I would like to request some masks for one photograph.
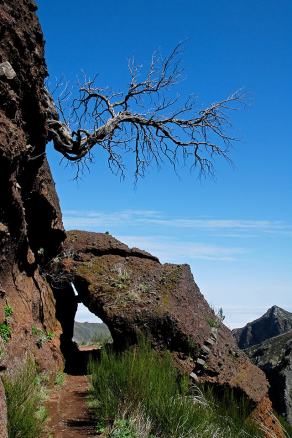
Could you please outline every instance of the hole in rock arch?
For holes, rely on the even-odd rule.
[[[109,329],[107,325],[99,318],[86,307],[83,303],[79,303],[75,317],[74,328],[73,340],[79,345],[79,349],[83,350],[88,349],[101,348],[107,344],[112,343],[112,337]]]

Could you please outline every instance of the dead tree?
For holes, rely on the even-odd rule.
[[[125,167],[125,152],[130,152],[134,157],[136,178],[144,175],[145,170],[153,160],[158,165],[166,159],[175,167],[181,157],[185,161],[189,159],[192,167],[197,166],[201,173],[213,173],[214,158],[220,156],[230,161],[229,146],[235,139],[225,133],[230,124],[226,113],[235,109],[242,100],[242,94],[238,92],[199,111],[192,96],[182,103],[179,96],[173,97],[173,88],[181,79],[181,72],[178,57],[182,45],[178,45],[167,58],[161,59],[158,54],[153,55],[149,69],[144,78],[140,79],[143,69],[133,62],[129,62],[130,83],[126,93],[114,93],[110,90],[96,87],[94,80],[86,81],[79,89],[79,96],[73,100],[71,118],[76,127],[73,131],[64,116],[61,121],[55,118],[48,121],[49,134],[54,144],[54,148],[67,159],[80,165],[86,157],[90,159],[90,153],[95,146],[102,148],[107,154],[108,163],[111,169],[124,175]],[[63,116],[62,99],[58,99],[58,111]]]

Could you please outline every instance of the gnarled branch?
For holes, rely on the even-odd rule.
[[[72,105],[72,116],[77,127],[72,131],[65,121],[48,120],[48,129],[55,148],[67,159],[78,163],[89,154],[93,147],[98,146],[107,152],[109,166],[123,174],[125,169],[124,152],[132,152],[135,158],[135,177],[143,176],[146,169],[153,160],[158,164],[166,158],[175,168],[180,156],[191,161],[191,167],[198,166],[201,172],[213,173],[213,160],[217,155],[229,160],[229,146],[235,139],[226,133],[229,123],[226,113],[237,108],[243,98],[242,93],[238,92],[204,109],[197,111],[192,97],[181,104],[179,97],[172,97],[170,89],[178,83],[181,77],[181,73],[177,59],[182,45],[178,45],[167,58],[161,60],[158,55],[154,54],[147,74],[143,80],[139,80],[141,69],[132,60],[129,64],[130,82],[126,93],[113,93],[109,90],[94,86],[96,81],[88,81],[79,88],[79,97],[74,99]],[[63,108],[59,108],[61,114],[64,114]]]

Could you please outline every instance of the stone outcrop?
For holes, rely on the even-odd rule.
[[[62,224],[58,200],[45,154],[47,135],[46,123],[51,107],[44,85],[44,80],[47,74],[43,50],[43,36],[35,14],[36,6],[33,0],[5,1],[1,0],[0,5],[0,190],[0,321],[2,332],[0,362],[0,373],[11,368],[27,354],[34,356],[40,368],[53,371],[61,367],[63,361],[59,346],[59,338],[61,327],[55,316],[55,300],[51,288],[40,273],[39,266],[58,252],[58,248],[65,236]],[[0,395],[1,416],[0,423],[1,437],[5,436],[3,429],[4,402],[2,391]],[[12,315],[7,315],[9,306],[12,310]],[[53,339],[45,337],[50,332]],[[6,339],[4,330],[8,331]]]
[[[270,384],[270,389],[269,394],[272,401],[274,409],[281,415],[285,417],[288,422],[292,425],[292,331],[269,339],[246,350],[245,351],[253,363],[264,371]]]
[[[49,276],[58,293],[69,296],[68,283],[73,282],[78,292],[78,301],[82,302],[108,325],[116,348],[121,349],[136,342],[140,333],[147,334],[156,348],[168,348],[180,367],[196,376],[202,381],[207,381],[223,385],[227,384],[243,392],[256,404],[267,394],[268,387],[263,373],[251,363],[235,344],[231,333],[221,322],[211,309],[194,281],[188,265],[160,264],[159,260],[148,253],[135,249],[131,249],[110,236],[105,234],[74,231],[70,231],[64,244],[63,255],[52,261]],[[74,324],[74,314],[67,323]]]
[[[260,318],[255,321],[248,324],[249,330],[245,330],[247,326],[242,329],[237,329],[235,333],[237,339],[242,341],[244,345],[251,342],[252,346],[244,350],[254,364],[264,371],[270,384],[269,394],[274,408],[279,414],[284,416],[291,425],[292,423],[292,314],[274,305]],[[252,334],[247,343],[246,333]],[[264,337],[264,341],[254,344],[257,340]],[[238,336],[239,333],[243,333],[245,338]],[[256,332],[259,328],[259,333]]]
[[[140,334],[147,335],[155,349],[168,349],[177,365],[183,372],[187,372],[197,382],[211,383],[219,391],[223,388],[232,388],[238,396],[244,395],[249,402],[252,415],[269,430],[267,437],[283,437],[280,425],[273,415],[270,401],[268,397],[268,385],[263,372],[252,364],[245,354],[237,347],[231,332],[209,306],[195,282],[188,265],[161,264],[158,259],[150,254],[135,248],[131,249],[111,236],[106,234],[77,231],[69,231],[62,252],[46,266],[46,275],[57,295],[63,296],[63,307],[71,310],[59,314],[63,330],[61,347],[68,364],[73,359],[77,364],[76,348],[72,342],[74,318],[77,307],[77,302],[81,302],[106,323],[112,335],[114,349],[121,350],[136,342]],[[78,296],[74,296],[72,284],[78,292]],[[75,307],[70,305],[74,297]]]
[[[275,336],[285,333],[290,330],[292,330],[292,313],[289,312],[277,306],[273,306],[261,317],[247,324],[242,328],[234,329],[233,334],[240,348],[244,349],[252,346],[262,342]]]

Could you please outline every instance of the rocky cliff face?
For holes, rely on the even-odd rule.
[[[40,367],[53,370],[61,366],[62,358],[59,348],[59,335],[61,328],[55,316],[55,300],[51,288],[40,274],[39,264],[54,255],[65,236],[62,224],[58,200],[47,161],[44,154],[47,139],[46,122],[50,105],[44,86],[44,80],[47,73],[43,53],[43,39],[41,30],[35,14],[36,7],[33,1],[26,0],[0,1],[0,191],[0,321],[2,332],[0,339],[0,370],[12,369],[15,363],[23,358],[27,352],[35,356]],[[54,339],[42,342],[37,338],[49,332],[54,333]]]
[[[249,328],[237,329],[235,333],[238,340],[242,342],[242,345],[251,344],[252,346],[244,350],[251,360],[256,365],[264,371],[270,384],[270,388],[269,393],[275,410],[286,418],[289,423],[292,424],[292,314],[276,306],[273,306],[260,318],[253,322],[248,324]],[[251,337],[245,338],[248,332]],[[262,343],[257,341],[264,338]],[[237,337],[240,332],[241,336]],[[256,332],[259,328],[259,333]]]
[[[33,355],[41,369],[45,369],[52,372],[62,366],[63,360],[60,350],[59,336],[61,327],[55,316],[55,300],[51,288],[40,274],[39,264],[54,255],[65,236],[62,224],[58,200],[48,165],[44,153],[47,139],[46,122],[50,105],[44,86],[44,79],[47,73],[43,55],[43,37],[35,13],[36,7],[33,1],[28,0],[8,1],[1,0],[0,5],[0,192],[0,372],[11,372],[27,355]],[[6,412],[4,392],[0,378],[0,436],[6,438]],[[50,332],[53,339],[46,336]]]
[[[285,333],[290,330],[292,330],[292,313],[286,311],[277,306],[273,306],[261,317],[252,322],[248,323],[247,325],[242,328],[234,329],[233,334],[240,348],[244,349],[260,343],[275,336]]]
[[[292,331],[278,336],[265,341],[262,343],[245,350],[245,351],[255,365],[261,368],[265,373],[270,384],[270,389],[269,393],[275,410],[281,415],[285,417],[288,422],[292,425]]]

